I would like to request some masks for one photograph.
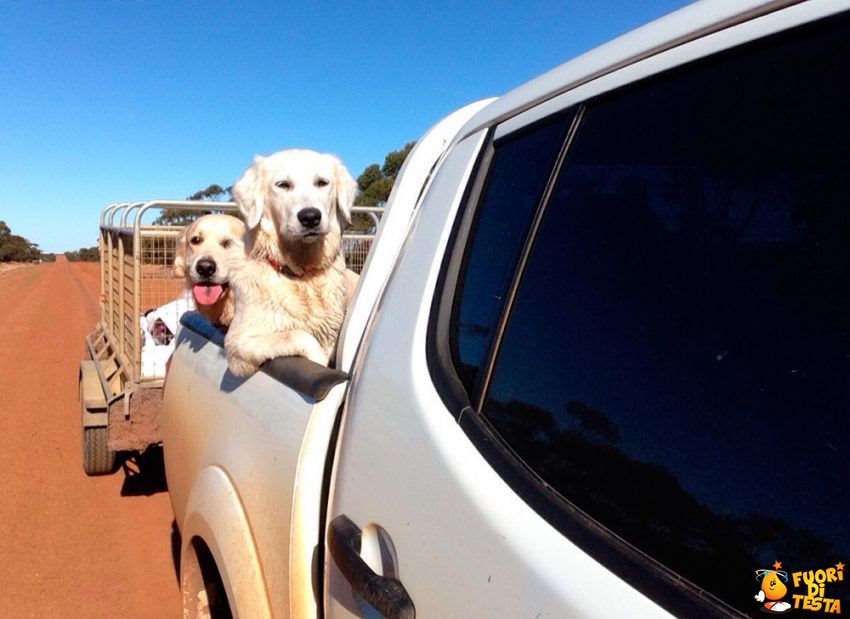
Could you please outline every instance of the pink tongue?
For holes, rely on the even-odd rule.
[[[196,302],[200,305],[212,305],[216,303],[223,293],[223,287],[220,285],[209,285],[197,284],[193,286],[193,295]]]

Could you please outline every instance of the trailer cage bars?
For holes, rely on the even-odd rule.
[[[100,257],[100,320],[94,331],[85,338],[86,359],[81,362],[79,379],[82,413],[84,470],[90,475],[109,473],[115,469],[117,452],[140,451],[160,442],[158,423],[159,403],[165,376],[165,362],[151,367],[142,362],[145,336],[142,330],[142,316],[148,311],[162,306],[182,295],[184,283],[172,274],[177,238],[185,226],[164,224],[144,224],[143,219],[149,211],[171,209],[189,214],[214,212],[238,215],[238,208],[234,202],[161,200],[117,202],[107,206],[100,212],[98,246]],[[382,207],[354,206],[352,212],[365,214],[372,222],[367,231],[342,233],[342,248],[348,268],[361,272],[383,213]]]

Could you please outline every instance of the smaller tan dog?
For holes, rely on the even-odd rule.
[[[239,376],[250,376],[264,361],[280,356],[300,355],[326,366],[333,352],[346,309],[346,301],[356,285],[356,274],[347,272],[341,249],[341,228],[349,222],[357,185],[343,164],[334,156],[307,150],[286,150],[264,158],[258,156],[233,187],[233,196],[246,222],[245,248],[248,258],[231,269],[231,284],[234,297],[234,316],[224,342],[230,371]]]
[[[174,267],[175,276],[185,278],[185,287],[191,290],[198,312],[216,325],[229,326],[233,316],[233,301],[229,286],[231,265],[245,256],[243,237],[245,232],[245,227],[242,221],[230,215],[213,214],[200,217],[187,227],[178,238]]]

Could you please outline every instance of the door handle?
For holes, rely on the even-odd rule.
[[[331,556],[339,569],[351,586],[353,592],[367,602],[387,619],[415,619],[415,609],[412,601],[401,582],[395,578],[380,576],[373,571],[360,556],[361,531],[345,514],[332,519],[328,529],[328,542]]]

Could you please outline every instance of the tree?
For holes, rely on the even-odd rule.
[[[397,176],[407,156],[416,142],[409,142],[401,149],[397,151],[392,151],[386,155],[383,166],[374,163],[367,166],[357,179],[359,192],[354,204],[364,206],[374,206],[388,199]],[[368,231],[373,225],[373,220],[367,215],[355,213],[350,229],[357,231]]]
[[[381,177],[370,184],[365,190],[360,193],[357,203],[364,206],[374,206],[381,202],[385,202],[389,196],[395,181],[395,177]]]
[[[211,184],[205,189],[197,192],[188,197],[187,200],[205,200],[220,201],[228,199],[230,195],[231,187],[226,188],[226,189],[217,184]]]
[[[4,221],[0,221],[0,262],[16,261],[21,262],[29,262],[41,260],[43,255],[37,244],[31,242],[27,239],[18,235],[12,234],[11,229]]]
[[[386,156],[384,164],[381,171],[384,176],[395,178],[400,170],[407,156],[415,144],[415,142],[409,142],[399,151],[392,151]]]
[[[371,164],[365,168],[365,169],[357,179],[358,188],[362,192],[366,190],[370,185],[382,177],[381,167],[377,164]]]
[[[178,209],[165,209],[161,214],[153,223],[157,225],[172,225],[179,226],[186,225],[203,215],[213,212],[214,210],[198,212],[189,212]],[[212,184],[207,187],[194,193],[186,198],[186,200],[197,201],[226,201],[230,199],[232,187],[224,188],[217,184]]]

